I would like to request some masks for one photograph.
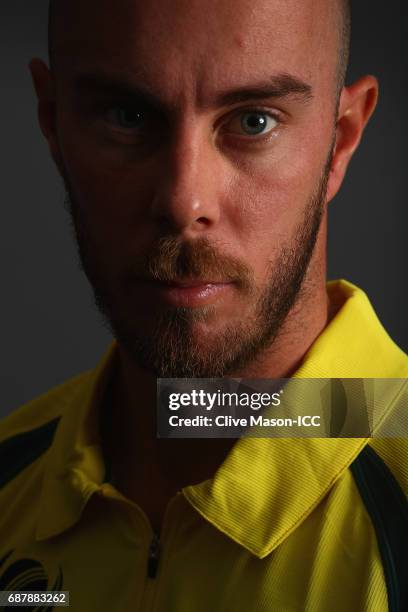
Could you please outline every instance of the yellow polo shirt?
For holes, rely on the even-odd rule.
[[[107,483],[99,436],[98,409],[115,352],[115,345],[96,369],[74,378],[11,414],[0,425],[0,590],[69,590],[71,609],[76,612],[249,612],[386,612],[389,608],[386,581],[375,529],[349,467],[366,444],[367,439],[272,439],[246,438],[238,441],[212,479],[184,489],[168,504],[159,544],[143,511]],[[327,284],[331,299],[345,303],[307,353],[296,376],[307,378],[408,378],[408,357],[392,342],[380,324],[365,294],[350,283],[338,281]],[[396,439],[369,440],[376,453],[386,462],[406,495],[408,491],[407,440]]]

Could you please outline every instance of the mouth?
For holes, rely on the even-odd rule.
[[[212,304],[224,297],[232,290],[234,285],[233,281],[227,281],[200,279],[187,279],[172,281],[159,281],[151,279],[139,279],[139,285],[140,289],[147,298],[156,303],[163,303],[171,306],[189,308],[198,308]]]

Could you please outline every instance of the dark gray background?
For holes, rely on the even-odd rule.
[[[0,416],[5,415],[17,406],[81,371],[94,366],[111,341],[92,303],[91,293],[78,265],[67,216],[63,207],[63,190],[37,125],[35,100],[27,66],[29,59],[34,56],[46,57],[47,19],[47,0],[1,0],[0,15],[1,98],[1,209],[0,240],[1,289],[0,350]],[[379,106],[352,164],[341,192],[330,205],[329,278],[346,278],[365,289],[385,327],[402,348],[408,350],[408,296],[406,278],[408,208],[406,196],[407,162],[408,31],[405,2],[372,0],[354,0],[352,58],[349,80],[366,73],[373,73],[380,78],[381,93]]]

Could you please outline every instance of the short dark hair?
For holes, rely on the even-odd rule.
[[[335,0],[338,2],[339,16],[339,45],[340,51],[339,55],[338,78],[338,95],[341,91],[345,82],[349,59],[351,34],[351,0]],[[49,0],[49,17],[48,40],[48,48],[50,67],[53,68],[54,46],[55,25],[56,7],[58,0]]]

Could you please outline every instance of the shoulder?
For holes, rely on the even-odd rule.
[[[0,489],[6,485],[23,471],[34,463],[46,452],[51,445],[60,419],[65,410],[69,407],[79,389],[83,387],[90,375],[90,372],[85,372],[65,382],[19,408],[0,421]]]
[[[92,372],[90,371],[81,374],[55,387],[38,397],[25,404],[0,421],[0,445],[5,440],[20,433],[35,429],[44,425],[48,422],[61,416],[65,409],[70,403],[79,388],[86,382]]]

